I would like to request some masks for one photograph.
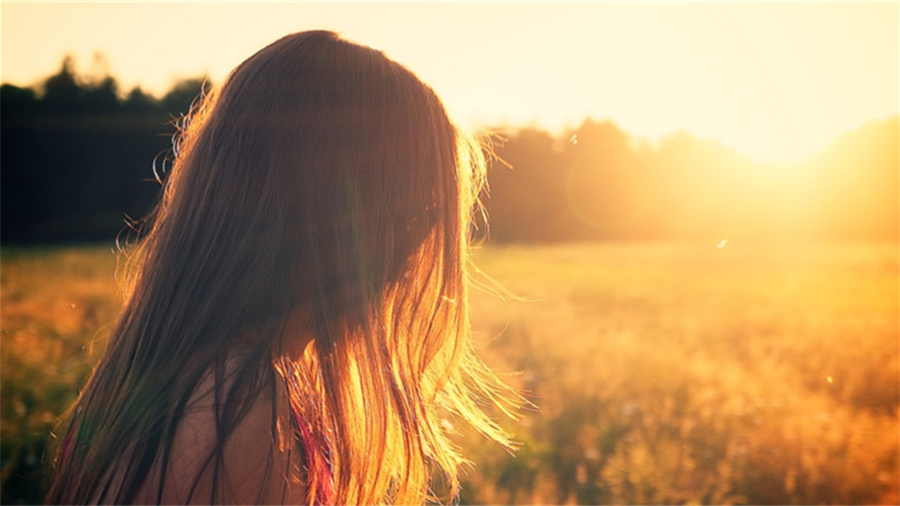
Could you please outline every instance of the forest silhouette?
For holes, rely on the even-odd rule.
[[[541,242],[611,240],[772,241],[897,241],[900,235],[898,200],[898,117],[874,120],[837,138],[825,151],[792,165],[761,164],[722,143],[679,132],[652,144],[635,139],[612,122],[587,119],[577,128],[555,136],[538,128],[494,129],[488,192],[482,197],[490,220],[489,239],[496,242]],[[136,87],[124,94],[110,74],[77,75],[72,57],[65,57],[59,71],[34,87],[23,88],[4,83],[0,89],[0,220],[0,238],[5,243],[46,243],[111,240],[151,209],[172,158],[171,142],[176,126],[204,87],[205,78],[183,79],[159,99]]]

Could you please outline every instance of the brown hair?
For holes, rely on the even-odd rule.
[[[289,35],[264,48],[237,67],[222,86],[204,99],[177,142],[175,161],[150,228],[142,244],[133,287],[106,352],[63,427],[70,443],[62,445],[48,502],[133,502],[153,465],[167,467],[177,426],[198,383],[213,370],[216,380],[216,448],[205,462],[215,475],[208,502],[220,500],[226,466],[222,446],[253,400],[282,382],[321,446],[330,450],[335,504],[418,503],[428,500],[431,469],[443,470],[454,493],[458,488],[457,467],[464,460],[442,429],[442,416],[460,416],[490,438],[507,444],[507,436],[478,406],[505,405],[510,391],[481,362],[471,345],[467,295],[468,233],[485,166],[481,150],[451,124],[436,94],[411,73],[379,52],[344,40],[331,32],[315,31]],[[302,337],[292,335],[285,321],[299,307],[306,316],[313,343],[294,357],[278,352]],[[312,502],[318,478],[310,472],[303,477]],[[272,434],[259,436],[262,442],[279,437],[273,407]],[[156,499],[162,498],[164,472]]]

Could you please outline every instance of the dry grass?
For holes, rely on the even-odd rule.
[[[0,440],[2,444],[2,503],[40,503],[43,495],[43,461],[48,439],[60,415],[74,399],[92,367],[95,355],[103,345],[103,338],[114,321],[119,304],[118,290],[114,278],[117,260],[112,248],[85,247],[62,249],[3,249],[0,259],[0,339],[0,374],[2,381]]]
[[[485,354],[498,369],[517,372],[509,377],[540,407],[509,426],[523,444],[515,458],[466,434],[461,442],[476,465],[466,476],[463,503],[778,503],[898,503],[898,405],[900,401],[898,255],[897,245],[818,246],[806,248],[660,244],[613,244],[534,247],[491,247],[479,252],[476,260],[483,270],[526,301],[506,301],[476,293],[473,318]],[[0,347],[2,382],[2,503],[37,502],[42,497],[41,460],[50,430],[87,375],[120,304],[114,277],[116,258],[109,246],[52,250],[2,250],[2,341]]]
[[[617,244],[487,249],[477,257],[480,268],[529,302],[505,302],[484,295],[477,300],[474,321],[497,368],[521,372],[511,380],[527,391],[539,408],[512,427],[524,445],[515,459],[471,441],[478,465],[469,478],[465,501],[485,503],[690,503],[729,504],[898,503],[898,410],[900,375],[898,344],[898,257],[896,245],[789,247],[740,245]]]

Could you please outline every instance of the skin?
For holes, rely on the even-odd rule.
[[[248,413],[238,424],[226,442],[224,449],[224,461],[228,464],[223,477],[230,486],[217,501],[222,504],[306,504],[308,491],[302,482],[290,483],[284,476],[302,476],[303,449],[292,436],[295,429],[287,391],[281,382],[277,381],[274,394],[266,389],[252,404]],[[205,460],[215,447],[216,443],[214,390],[215,380],[213,373],[208,372],[195,390],[176,431],[161,500],[161,504],[203,504],[208,502],[213,473],[211,464],[204,469]],[[294,358],[299,357],[312,340],[306,324],[306,310],[299,308],[289,315],[285,328],[286,335],[299,337],[283,340],[279,352]],[[136,504],[156,504],[161,464],[157,462],[135,499]],[[289,433],[280,444],[267,444],[271,427],[273,406],[277,414],[276,418],[280,434]],[[193,496],[189,493],[195,477],[199,475],[200,479]],[[223,391],[227,391],[230,386],[227,372]],[[237,363],[233,359],[228,365]]]

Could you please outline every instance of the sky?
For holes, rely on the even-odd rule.
[[[33,86],[59,70],[64,54],[73,55],[79,72],[91,73],[96,52],[105,55],[109,70],[126,92],[135,86],[160,96],[178,79],[208,75],[214,83],[221,82],[232,68],[270,42],[285,34],[310,29],[328,29],[380,50],[412,70],[439,93],[454,120],[464,127],[535,126],[557,133],[577,126],[587,117],[613,121],[630,134],[652,141],[679,130],[720,141],[762,162],[793,162],[815,153],[841,133],[900,112],[900,2],[711,3],[539,2],[397,2],[270,3],[258,2],[1,2],[0,7],[0,81],[21,86]]]

